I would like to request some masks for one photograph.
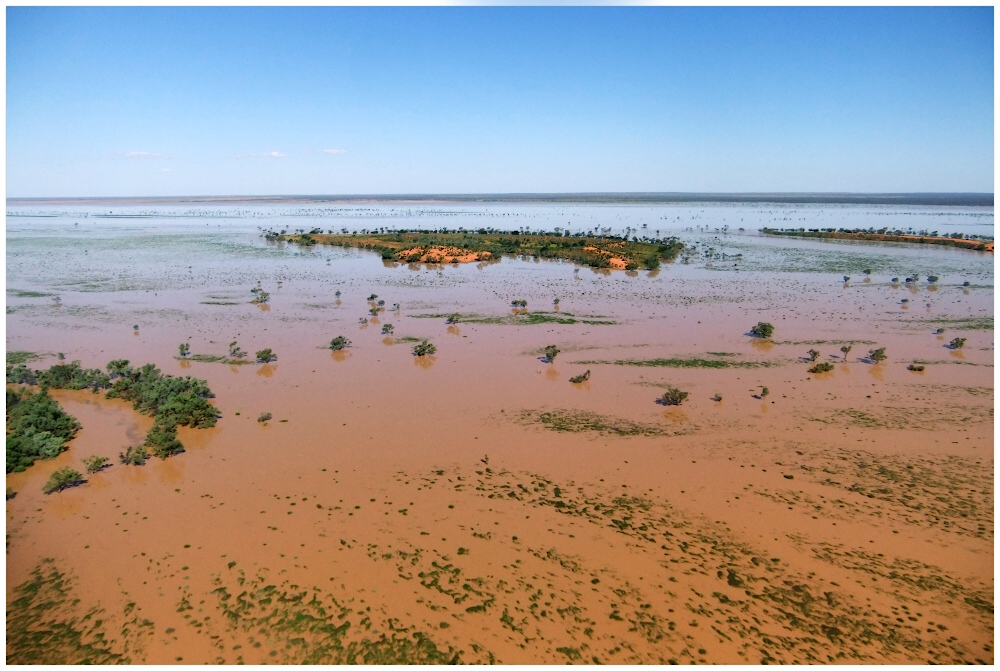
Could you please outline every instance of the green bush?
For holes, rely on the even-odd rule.
[[[416,356],[422,356],[436,354],[436,346],[425,339],[420,343],[413,347],[413,354]]]
[[[815,362],[820,355],[820,352],[816,350],[812,349],[810,349],[807,353],[810,360],[811,361]]]
[[[87,473],[90,474],[96,473],[103,469],[110,461],[108,457],[93,455],[82,459],[82,461],[86,468]]]
[[[147,433],[143,446],[149,453],[162,459],[184,452],[183,444],[177,438],[177,423],[159,416],[153,426]]]
[[[550,363],[553,362],[556,357],[560,351],[557,346],[553,345],[549,345],[544,348],[544,354],[546,358]]]
[[[66,449],[68,441],[74,437],[80,426],[74,418],[63,411],[58,404],[43,391],[33,394],[27,391],[7,388],[7,404],[6,467],[8,473],[23,471],[38,459],[51,459]]]
[[[126,465],[133,465],[140,466],[144,464],[149,455],[146,447],[141,445],[136,446],[131,446],[123,453],[118,454],[121,462]]]
[[[925,367],[926,366],[914,363],[912,363],[907,366],[908,370],[915,372],[921,372],[925,370]]]
[[[247,353],[242,349],[238,346],[237,341],[234,341],[229,344],[229,357],[239,359],[245,358]]]
[[[812,367],[807,371],[810,373],[822,373],[831,371],[835,368],[831,363],[827,362],[821,362]]]
[[[885,347],[874,349],[869,351],[869,357],[873,362],[878,363],[886,359],[887,357],[885,353]]]
[[[68,364],[57,364],[44,371],[37,371],[37,381],[40,386],[49,388],[78,390],[92,388],[95,392],[99,389],[107,389],[110,385],[110,377],[99,369],[88,369],[82,368],[79,361],[74,361]]]
[[[351,341],[343,336],[337,336],[330,341],[329,349],[336,351],[342,350],[351,345]],[[386,326],[390,330],[387,332],[391,333],[392,329],[391,325],[387,324]],[[386,333],[385,327],[383,327],[383,334]]]
[[[657,401],[663,405],[672,406],[680,405],[690,394],[671,386],[666,389],[667,390]]]
[[[576,384],[582,383],[589,380],[590,374],[589,368],[585,373],[570,378],[569,382]]]
[[[773,335],[774,327],[771,323],[759,322],[749,330],[754,337],[763,338],[769,338]]]
[[[272,419],[272,414],[269,412],[264,412],[258,417],[257,421],[261,423],[267,422]]]
[[[47,482],[43,486],[42,491],[47,494],[63,490],[63,489],[81,484],[85,482],[81,473],[68,467],[64,467],[55,471]]]
[[[955,337],[949,344],[948,347],[954,350],[962,349],[966,341],[966,338]]]
[[[181,343],[178,348],[180,357],[186,357],[190,352],[190,345],[186,343]]]
[[[278,360],[276,356],[271,349],[264,349],[259,351],[255,353],[256,358],[259,363],[267,363]]]

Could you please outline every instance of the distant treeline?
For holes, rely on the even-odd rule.
[[[994,206],[994,194],[990,193],[702,193],[680,192],[592,192],[588,193],[516,193],[494,194],[354,194],[330,195],[220,196],[202,196],[147,198],[8,198],[7,205],[67,204],[71,203],[90,204],[104,203],[117,205],[170,203],[286,203],[413,202],[543,203],[588,204],[611,203],[627,204],[688,203],[837,204],[883,205]]]
[[[979,251],[991,250],[993,239],[989,237],[959,233],[953,233],[947,236],[940,236],[937,231],[919,231],[883,228],[877,229],[812,228],[784,229],[769,228],[765,227],[760,232],[771,235],[813,238],[857,240],[884,242],[899,242],[915,244],[928,244],[959,247]]]

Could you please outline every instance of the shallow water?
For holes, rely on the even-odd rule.
[[[120,357],[207,379],[222,417],[213,430],[180,430],[187,453],[140,467],[111,466],[80,487],[47,497],[39,490],[52,471],[93,453],[111,456],[139,441],[152,420],[88,392],[52,392],[84,427],[65,454],[8,477],[8,601],[44,557],[69,574],[84,607],[102,607],[114,648],[144,662],[354,661],[331,651],[350,641],[388,661],[410,661],[415,653],[383,640],[401,627],[468,661],[738,662],[782,661],[993,662],[991,616],[973,604],[992,599],[993,255],[957,249],[766,238],[750,231],[758,226],[901,226],[992,235],[992,208],[595,206],[159,206],[7,207],[7,350],[39,352],[38,368],[53,364],[57,351],[92,367]],[[670,231],[692,246],[690,257],[654,272],[600,272],[557,261],[510,260],[453,267],[398,266],[361,251],[265,243],[261,228],[510,227]],[[335,636],[258,622],[272,603],[227,615],[221,588],[240,594],[238,573],[289,594],[305,589],[350,611],[348,632]],[[188,342],[195,354],[223,354],[233,339],[251,353],[269,346],[279,355],[275,364],[235,366],[177,360],[177,343]],[[445,323],[444,314],[509,317],[511,300],[526,299],[529,311],[557,312],[574,324]],[[665,368],[612,363],[666,358],[707,358],[744,364],[726,368]],[[408,344],[381,336],[387,322],[398,337],[429,338],[439,349],[434,357],[414,358]],[[682,406],[667,408],[654,403],[667,384],[691,392]],[[809,375],[804,357],[811,347],[836,366],[832,373]],[[773,343],[746,337],[757,320],[775,323]],[[373,292],[390,308],[362,328]],[[257,282],[272,296],[265,307],[248,304]],[[324,349],[335,334],[353,340],[345,353]],[[890,360],[875,366],[860,359],[882,345]],[[551,364],[539,360],[547,343],[563,350]],[[969,339],[962,351],[943,347],[956,334]],[[122,630],[137,612],[153,624]],[[888,280],[915,274],[914,286],[895,286]],[[588,368],[593,374],[582,386],[567,381]],[[930,362],[922,374],[905,370],[915,360]],[[874,632],[861,644],[861,621]],[[845,362],[839,347],[855,342]]]

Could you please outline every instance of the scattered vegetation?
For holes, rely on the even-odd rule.
[[[926,369],[924,365],[915,363],[912,363],[907,366],[908,370],[915,372],[922,372]]]
[[[190,345],[187,343],[181,343],[178,347],[179,355],[182,357],[186,357],[190,352]]]
[[[145,463],[149,456],[147,449],[142,445],[136,446],[129,446],[124,453],[119,453],[119,459],[122,464],[140,466]]]
[[[82,484],[85,482],[81,473],[69,467],[65,467],[57,470],[53,473],[47,482],[43,485],[42,490],[44,493],[49,494],[60,491],[64,489]]]
[[[949,237],[939,237],[935,231],[929,233],[925,231],[920,232],[893,230],[887,228],[851,229],[803,229],[779,229],[764,227],[761,231],[767,235],[872,241],[877,242],[900,242],[951,246],[981,251],[992,251],[992,240],[983,239],[978,236],[956,233]]]
[[[821,362],[812,367],[808,369],[808,373],[814,373],[812,374],[829,372],[834,370],[834,366],[829,362]]]
[[[680,358],[670,358],[666,359],[658,359],[640,360],[630,359],[610,361],[581,361],[576,363],[587,365],[600,364],[611,364],[621,366],[683,368],[713,368],[717,369],[726,368],[759,368],[776,366],[776,363],[763,361],[739,361],[722,359]]]
[[[957,337],[952,339],[948,345],[949,349],[958,350],[963,348],[966,341],[966,338]]]
[[[392,335],[394,331],[394,327],[391,323],[383,324],[381,331],[382,335]]]
[[[875,349],[869,350],[869,359],[875,363],[878,363],[885,360],[887,357],[885,352],[886,348],[884,347]]]
[[[256,352],[255,356],[258,363],[268,363],[272,361],[276,361],[277,357],[272,350],[269,348]]]
[[[234,342],[229,343],[229,357],[235,359],[241,359],[247,357],[247,352],[238,346],[237,341],[232,341]]]
[[[771,323],[759,322],[749,330],[751,334],[754,337],[767,339],[772,337],[774,331],[774,327]]]
[[[569,382],[576,384],[582,383],[587,381],[590,377],[591,372],[588,368],[584,373],[570,378]]]
[[[560,351],[556,345],[549,345],[544,348],[544,355],[548,362],[551,363],[553,362]]]

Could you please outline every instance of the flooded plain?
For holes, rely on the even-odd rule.
[[[767,238],[758,227],[894,227],[993,235],[993,208],[863,206],[350,205],[181,205],[109,204],[7,205],[7,351],[37,355],[28,365],[45,369],[63,356],[100,369],[116,358],[208,380],[220,418],[213,429],[179,429],[185,453],[139,466],[121,465],[117,454],[140,442],[153,419],[87,390],[50,393],[83,426],[66,452],[7,477],[7,652],[7,662],[112,661],[159,663],[495,662],[500,663],[993,663],[993,276],[993,254],[948,248]],[[447,227],[588,231],[679,237],[689,249],[657,271],[609,271],[532,258],[441,266],[383,262],[375,252],[266,242],[263,229],[343,231]],[[53,471],[96,453],[114,463],[81,485],[47,496],[40,490]],[[244,365],[180,359],[177,345],[187,343],[193,356],[225,356],[233,340],[249,353],[271,347],[276,362]],[[669,385],[690,393],[678,407],[656,403]],[[426,338],[438,348],[434,355],[415,358],[411,347]],[[761,320],[776,327],[769,341],[747,334]],[[833,371],[812,374],[811,350]],[[266,305],[250,304],[256,286],[271,294]],[[327,348],[341,334],[352,342],[344,351]],[[884,346],[887,360],[873,364],[867,353]],[[548,344],[561,350],[551,363],[542,354]]]

